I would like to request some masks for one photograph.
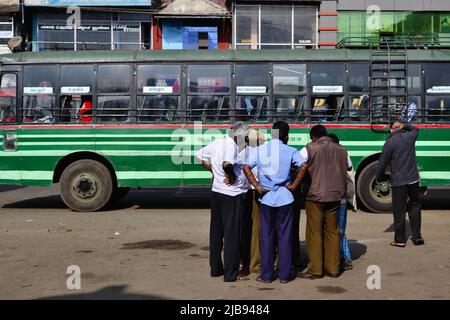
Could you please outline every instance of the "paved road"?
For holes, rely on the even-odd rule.
[[[77,213],[67,210],[57,194],[58,185],[50,188],[30,187],[26,188],[0,187],[0,299],[45,299],[52,298],[71,299],[75,298],[106,299],[450,299],[450,190],[431,190],[424,202],[423,233],[427,244],[416,248],[409,242],[406,249],[389,247],[388,243],[393,238],[391,214],[350,213],[349,217],[348,236],[354,261],[354,270],[348,271],[337,279],[326,278],[312,281],[299,279],[284,285],[279,283],[263,284],[254,281],[255,274],[250,281],[225,283],[219,278],[209,278],[208,253],[209,219],[208,192],[204,190],[171,191],[139,190],[133,192],[117,205],[99,213]],[[66,270],[72,264],[81,268],[81,290],[69,290],[66,285],[67,275]],[[380,266],[381,273],[381,290],[369,290],[366,285],[368,276],[367,268],[372,265]],[[304,239],[305,216],[302,212],[301,223],[302,257],[306,263]]]

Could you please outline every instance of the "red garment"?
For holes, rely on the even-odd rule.
[[[79,111],[80,117],[80,122],[85,123],[91,123],[92,121],[92,102],[90,101],[85,101]]]

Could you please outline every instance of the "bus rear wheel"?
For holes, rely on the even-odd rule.
[[[389,212],[392,208],[392,199],[391,190],[385,192],[381,192],[375,188],[376,186],[376,176],[378,164],[378,161],[375,161],[364,167],[359,176],[357,182],[357,191],[358,197],[361,202],[366,209],[372,212],[377,213]]]
[[[62,199],[66,205],[74,211],[85,212],[93,212],[101,209],[109,203],[113,192],[113,180],[110,172],[107,167],[97,161],[85,159],[76,161],[69,165],[64,171],[61,177],[60,184],[60,191]]]

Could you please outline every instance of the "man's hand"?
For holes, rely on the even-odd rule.
[[[398,121],[395,121],[393,125],[392,124],[391,132],[396,132],[394,131],[402,130],[404,129],[406,125],[405,124]]]
[[[290,184],[285,185],[285,189],[286,188],[292,193],[294,193],[297,188],[297,186],[294,186],[296,185],[290,183]]]
[[[269,192],[270,191],[266,189],[261,187],[262,186],[257,185],[259,186],[255,187],[255,189],[261,197],[265,195],[265,194]]]
[[[231,186],[233,183],[232,184],[230,180],[227,175],[226,177],[225,175],[225,179],[224,177],[223,181],[227,186]]]

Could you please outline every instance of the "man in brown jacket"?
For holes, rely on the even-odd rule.
[[[346,195],[347,181],[347,167],[348,155],[344,147],[333,142],[331,138],[327,136],[327,129],[321,125],[315,125],[310,132],[311,143],[307,144],[300,152],[307,161],[308,170],[311,177],[311,184],[307,194],[305,206],[307,218],[306,233],[306,238],[309,263],[306,271],[297,273],[299,278],[314,279],[320,278],[325,275],[333,277],[339,277],[340,248],[339,243],[339,234],[337,212],[341,199]]]

